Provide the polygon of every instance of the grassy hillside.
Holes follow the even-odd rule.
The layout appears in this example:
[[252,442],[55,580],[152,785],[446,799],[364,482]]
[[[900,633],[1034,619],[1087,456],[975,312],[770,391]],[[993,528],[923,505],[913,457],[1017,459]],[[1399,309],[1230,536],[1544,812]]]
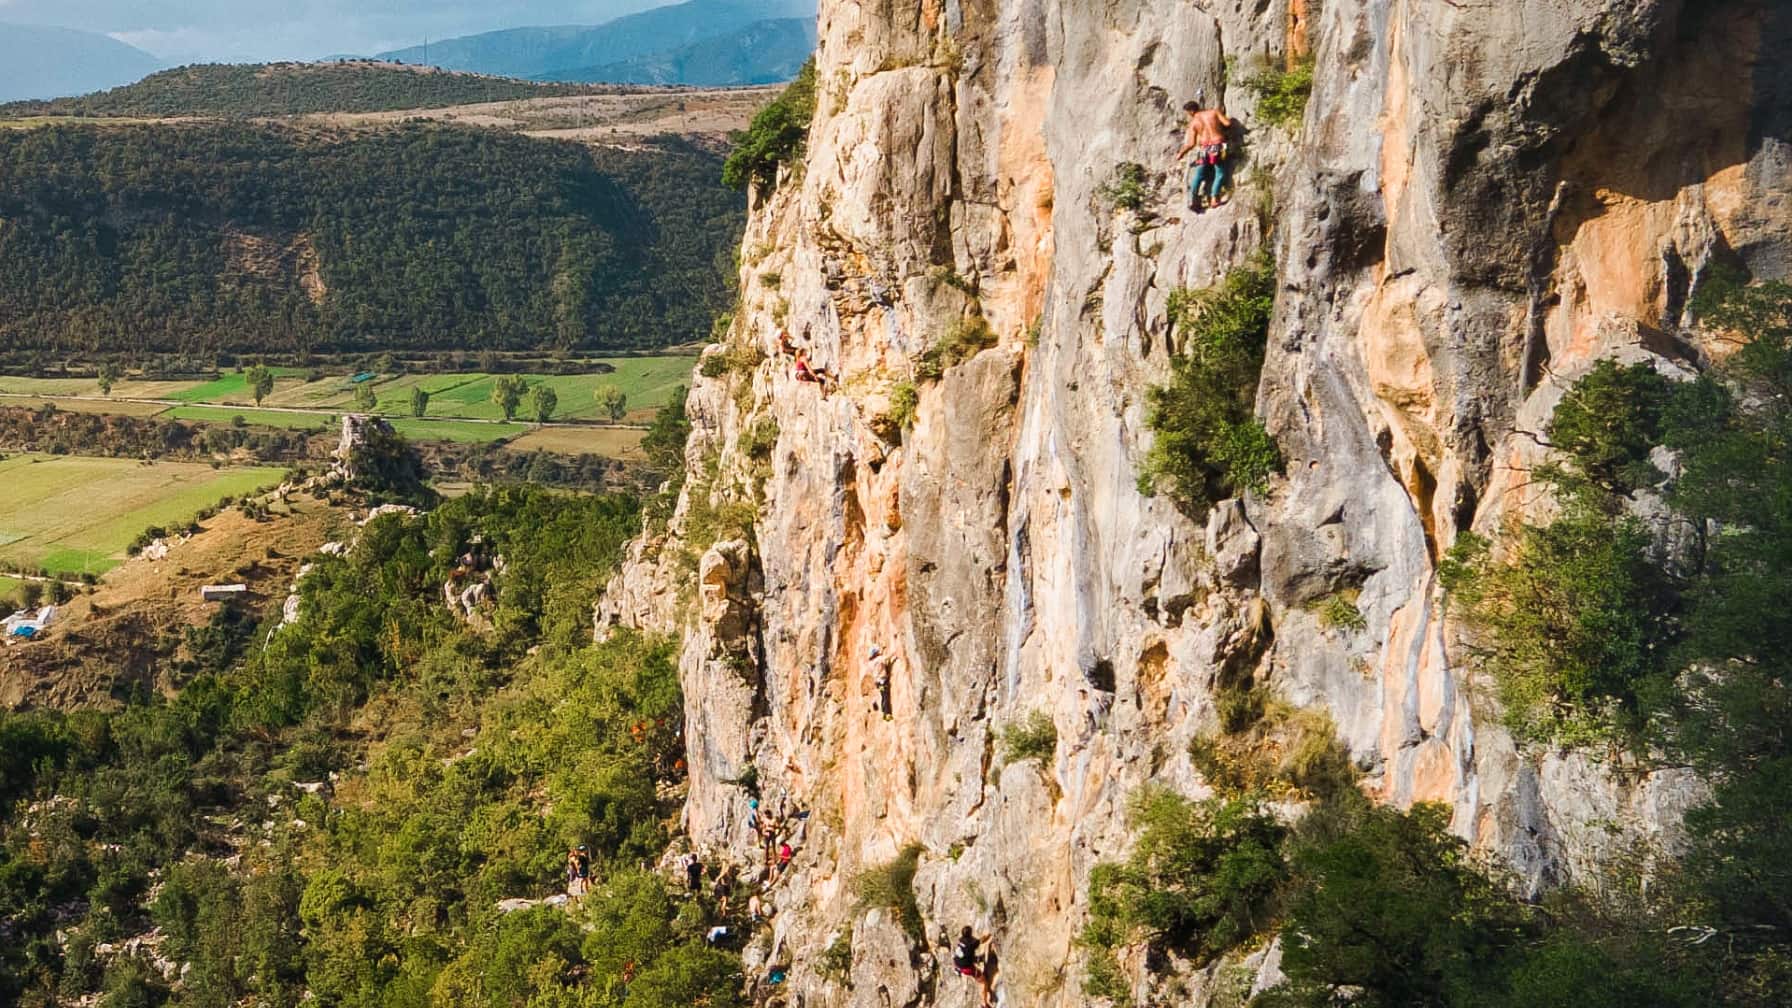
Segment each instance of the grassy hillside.
[[321,350],[639,349],[701,339],[730,298],[730,258],[744,216],[742,199],[718,185],[718,158],[677,140],[629,152],[474,130],[411,126],[372,133],[322,134],[261,125],[210,124],[139,129],[67,126],[0,132],[0,346],[17,362],[30,363],[31,354],[285,352]]
[[134,83],[85,96],[0,105],[0,116],[163,117],[174,116],[273,116],[331,112],[374,112],[592,93],[593,89],[571,85],[541,84],[506,78],[368,62],[337,63],[217,64],[187,66],[152,74]]

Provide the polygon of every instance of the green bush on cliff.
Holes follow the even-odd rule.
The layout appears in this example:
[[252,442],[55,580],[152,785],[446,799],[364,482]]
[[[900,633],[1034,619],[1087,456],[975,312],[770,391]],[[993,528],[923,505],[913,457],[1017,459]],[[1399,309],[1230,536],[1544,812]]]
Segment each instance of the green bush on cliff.
[[1137,211],[1144,206],[1148,193],[1148,177],[1145,167],[1135,162],[1123,162],[1115,166],[1111,180],[1100,187],[1099,194],[1116,209]]
[[[674,389],[664,406],[659,409],[641,443],[641,448],[654,472],[664,479],[682,484],[685,467],[685,447],[691,431],[691,423],[686,413],[686,389],[682,386]],[[719,358],[705,358],[705,363]]]
[[1450,807],[1421,803],[1408,812],[1376,805],[1357,795],[1317,809],[1303,821],[1289,845],[1290,868],[1301,881],[1287,901],[1282,967],[1288,979],[1278,1003],[1331,1005],[1340,987],[1359,990],[1362,1005],[1469,1005],[1477,992],[1497,992],[1502,964],[1532,933],[1533,917],[1509,890],[1474,860],[1466,843],[1449,832]]
[[779,164],[792,162],[800,156],[815,110],[815,65],[812,59],[805,63],[798,75],[775,100],[759,111],[745,132],[736,136],[736,147],[724,163],[722,176],[724,185],[741,190],[751,185],[767,188],[774,183]]
[[1649,463],[1650,450],[1663,441],[1663,414],[1670,396],[1670,382],[1646,363],[1621,366],[1609,359],[1602,359],[1570,389],[1556,408],[1546,429],[1553,448],[1568,455],[1578,473],[1608,493],[1628,493],[1661,480],[1661,474]]
[[913,382],[904,381],[896,384],[890,391],[888,418],[898,431],[905,431],[914,424],[919,401],[919,393]]
[[1080,939],[1092,963],[1086,988],[1090,994],[1124,1000],[1127,992],[1113,955],[1118,948],[1144,941],[1156,952],[1174,952],[1203,965],[1273,926],[1276,899],[1290,876],[1281,850],[1287,829],[1253,797],[1217,798],[1195,803],[1162,787],[1148,787],[1133,798],[1130,820],[1140,833],[1129,859],[1095,866],[1089,880],[1089,920]]
[[[1578,982],[1588,992],[1617,990],[1613,969],[1631,969],[1623,983],[1649,993],[1628,1003],[1779,1005],[1792,996],[1792,877],[1783,868],[1792,858],[1792,732],[1792,553],[1792,285],[1719,279],[1693,299],[1702,326],[1734,347],[1730,356],[1692,382],[1662,382],[1634,367],[1598,366],[1571,391],[1553,435],[1570,466],[1549,476],[1563,505],[1554,521],[1514,524],[1497,545],[1465,536],[1443,570],[1453,606],[1466,618],[1478,647],[1469,655],[1494,682],[1511,716],[1559,741],[1586,741],[1587,735],[1561,730],[1618,715],[1636,758],[1691,764],[1712,784],[1709,799],[1686,814],[1689,844],[1681,864],[1668,866],[1654,886],[1674,885],[1672,907],[1635,909],[1613,932],[1634,937],[1686,922],[1730,942],[1720,956],[1676,948],[1677,961],[1646,944],[1609,942],[1589,955],[1577,950],[1573,936],[1551,941],[1550,962],[1525,966],[1526,983]],[[1675,453],[1674,478],[1647,490],[1668,520],[1647,525],[1630,513],[1637,465],[1657,446]],[[1722,996],[1700,996],[1705,983],[1717,984]]]
[[980,352],[997,345],[998,337],[982,315],[974,314],[953,321],[940,336],[932,347],[925,351],[917,363],[915,371],[918,377],[929,380],[938,380],[946,370],[973,357]]
[[924,925],[914,888],[914,882],[923,848],[920,844],[910,844],[902,849],[892,861],[867,868],[853,879],[853,888],[861,910],[878,908],[893,911],[905,932],[916,942],[924,941]]
[[1645,695],[1662,686],[1673,629],[1669,616],[1673,591],[1648,554],[1651,536],[1638,520],[1609,515],[1580,495],[1550,525],[1521,527],[1506,544],[1506,556],[1496,555],[1491,542],[1470,532],[1460,535],[1439,570],[1452,606],[1477,630],[1469,653],[1493,681],[1508,726],[1522,738],[1584,743],[1616,729],[1637,730]]
[[1141,493],[1166,492],[1185,512],[1200,517],[1218,500],[1246,491],[1261,492],[1283,463],[1275,442],[1253,413],[1274,301],[1275,270],[1267,255],[1260,255],[1232,273],[1217,287],[1202,291],[1172,293],[1169,310],[1171,325],[1184,344],[1173,358],[1170,383],[1149,389],[1147,422],[1156,436],[1139,473]]
[[1005,756],[1008,762],[1018,762],[1031,759],[1049,761],[1055,755],[1058,738],[1057,729],[1050,715],[1043,711],[1035,711],[1023,720],[1007,725],[1001,734]]
[[1285,68],[1268,63],[1240,83],[1256,97],[1256,110],[1259,117],[1273,126],[1291,128],[1300,124],[1312,90],[1315,64],[1311,57],[1303,57]]

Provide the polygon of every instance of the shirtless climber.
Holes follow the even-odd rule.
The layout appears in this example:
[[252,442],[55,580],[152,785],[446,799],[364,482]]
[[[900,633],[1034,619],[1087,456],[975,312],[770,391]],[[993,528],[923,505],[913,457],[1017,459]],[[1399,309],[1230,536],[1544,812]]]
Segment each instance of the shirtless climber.
[[1210,206],[1217,207],[1224,203],[1222,192],[1227,182],[1226,161],[1229,155],[1226,133],[1234,121],[1217,108],[1203,109],[1199,101],[1190,101],[1183,107],[1188,116],[1184,143],[1175,156],[1178,165],[1191,152],[1195,153],[1194,170],[1190,183],[1189,209],[1198,212]]

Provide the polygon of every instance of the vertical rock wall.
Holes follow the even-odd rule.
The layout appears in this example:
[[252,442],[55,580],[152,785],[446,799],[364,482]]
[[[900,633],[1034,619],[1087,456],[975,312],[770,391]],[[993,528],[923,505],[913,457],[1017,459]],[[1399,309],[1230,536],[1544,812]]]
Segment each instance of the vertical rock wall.
[[[1672,834],[1692,783],[1665,775],[1621,778],[1583,756],[1517,751],[1459,665],[1434,584],[1435,561],[1457,533],[1536,506],[1525,483],[1539,428],[1568,382],[1600,355],[1698,367],[1713,349],[1687,342],[1679,328],[1691,291],[1720,261],[1783,277],[1792,263],[1791,8],[1767,1],[1117,0],[1113,2],[822,0],[816,117],[805,161],[755,206],[742,251],[742,302],[721,376],[694,379],[687,490],[668,532],[645,538],[599,608],[599,622],[681,632],[692,777],[685,824],[699,846],[757,865],[741,777],[751,767],[768,809],[808,809],[792,871],[773,890],[777,916],[747,958],[794,965],[783,997],[805,1005],[974,1005],[976,988],[941,969],[935,932],[969,923],[997,930],[1004,1004],[1083,1005],[1076,939],[1089,867],[1126,851],[1126,798],[1148,780],[1203,794],[1187,742],[1212,722],[1215,678],[1244,670],[1291,702],[1327,711],[1374,792],[1389,802],[1448,801],[1458,829],[1543,884],[1572,875],[1616,839]],[[1148,387],[1168,372],[1170,291],[1211,284],[1261,248],[1274,254],[1281,286],[1258,408],[1290,463],[1267,495],[1217,507],[1202,527],[1136,487]],[[1178,107],[1195,94],[1222,98],[1248,129],[1234,202],[1199,216],[1182,208]],[[926,943],[911,945],[887,910],[859,911],[851,879],[917,843]],[[1316,61],[1315,92],[1297,131],[1264,124],[1240,79],[1309,52]],[[986,318],[997,343],[926,381],[916,363],[961,318]],[[1004,765],[1000,731],[1041,712],[1057,726],[1054,756]],[[1141,211],[1116,210],[1102,190],[1123,161],[1148,166],[1152,193]],[[734,499],[756,509],[753,538],[711,547],[713,503]],[[797,379],[777,337],[784,329],[841,383],[831,394]],[[1312,604],[1354,589],[1366,629],[1325,628]],[[877,712],[871,646],[894,653],[891,719]],[[824,975],[821,954],[853,922],[851,975]],[[911,428],[894,433],[891,396],[911,381],[920,393]]]

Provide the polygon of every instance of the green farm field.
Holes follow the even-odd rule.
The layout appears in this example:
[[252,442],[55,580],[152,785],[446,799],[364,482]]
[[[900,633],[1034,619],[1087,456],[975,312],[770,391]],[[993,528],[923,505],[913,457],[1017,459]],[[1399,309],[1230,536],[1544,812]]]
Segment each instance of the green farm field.
[[[0,375],[0,393],[50,397],[91,397],[102,400],[103,396],[96,379],[90,378],[40,378]],[[120,380],[114,387],[111,399],[152,399],[173,400],[182,393],[206,383],[177,380]]]
[[519,423],[486,423],[474,421],[438,420],[423,420],[406,417],[388,417],[389,421],[398,433],[413,441],[448,441],[466,443],[484,443],[515,437],[529,430],[530,426]]
[[[618,369],[613,373],[581,375],[522,375],[530,385],[544,384],[553,389],[558,399],[555,420],[606,420],[594,397],[598,388],[614,384],[627,395],[630,420],[650,419],[677,387],[688,384],[693,363],[690,357],[620,358],[609,362]],[[437,377],[464,380],[431,391],[429,415],[476,419],[501,419],[501,411],[491,400],[494,375],[458,375]],[[381,410],[390,413],[409,412],[410,387],[394,388],[388,393],[386,385],[379,388]]]
[[155,416],[169,409],[167,405],[158,403],[124,400],[101,400],[48,396],[28,396],[0,395],[0,407],[40,409],[46,405],[52,405],[60,410],[116,416],[141,417]]
[[180,526],[227,496],[241,496],[277,484],[284,475],[281,469],[261,468],[213,469],[207,465],[170,462],[147,463],[124,459],[26,454],[0,460],[0,565],[29,570],[42,567],[56,574],[103,573],[123,560],[129,544],[146,528]]
[[[342,413],[355,410],[356,384],[345,374],[308,381],[302,368],[275,368],[276,386],[257,409],[245,373],[232,372],[210,381],[119,381],[109,398],[102,396],[95,380],[0,376],[0,405],[37,406],[48,400],[65,409],[122,416],[160,416],[166,419],[231,424],[237,417],[254,426],[303,431],[333,428]],[[484,443],[527,436],[527,448],[574,454],[589,452],[619,458],[638,456],[639,431],[613,428],[535,430],[524,422],[500,423],[503,412],[490,400],[496,376],[486,373],[395,375],[368,382],[377,397],[376,409],[412,440]],[[598,388],[614,385],[627,395],[626,422],[645,423],[689,380],[694,358],[687,356],[612,358],[602,362],[616,369],[610,373],[566,375],[522,374],[528,385],[548,385],[558,396],[554,421],[609,422],[595,399]],[[431,396],[425,418],[411,418],[413,389],[421,388]],[[527,419],[526,399],[518,420]]]
[[325,413],[307,413],[222,406],[181,406],[170,409],[166,415],[169,419],[200,421],[215,423],[232,423],[239,415],[248,424],[294,430],[314,430],[332,427],[336,422],[335,416]]
[[[165,397],[191,404],[204,404],[255,405],[246,372],[226,373],[214,381],[191,384]],[[294,368],[272,368],[275,378],[275,394],[283,387],[294,387],[304,385],[303,370]]]
[[521,451],[543,450],[565,455],[594,454],[614,459],[635,460],[645,457],[639,447],[646,432],[638,429],[605,427],[573,426],[552,426],[533,430],[510,442],[509,447]]

